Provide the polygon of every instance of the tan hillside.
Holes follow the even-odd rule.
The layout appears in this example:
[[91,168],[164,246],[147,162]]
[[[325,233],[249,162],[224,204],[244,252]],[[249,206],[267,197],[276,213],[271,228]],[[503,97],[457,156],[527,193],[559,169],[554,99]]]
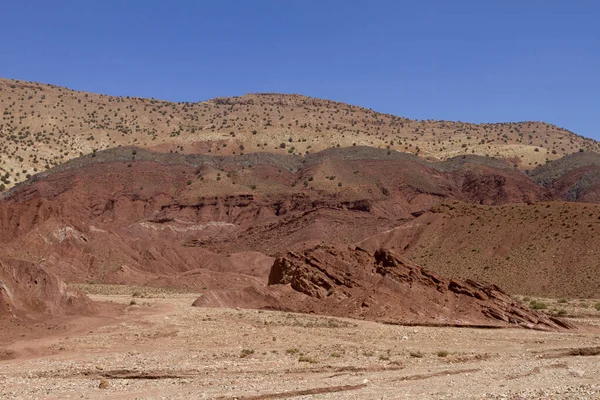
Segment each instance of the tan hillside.
[[529,204],[509,204],[498,206],[477,205],[458,202],[447,202],[439,204],[420,217],[396,228],[368,238],[358,245],[371,251],[382,247],[402,252],[404,256],[416,263],[446,276],[459,279],[472,279],[496,283],[511,293],[554,296],[581,297],[589,296],[598,297],[600,285],[600,235],[600,204],[558,202],[554,201]]
[[444,159],[461,154],[477,154],[505,158],[521,168],[528,169],[582,149],[599,151],[599,143],[546,123],[536,122],[481,124],[441,121],[415,121],[337,102],[296,95],[272,94],[251,94],[240,97],[215,99],[196,103],[176,103],[150,99],[117,97],[74,91],[57,86],[4,79],[0,79],[0,109],[2,116],[0,123],[0,170],[3,186],[10,187],[31,175],[79,156],[101,149],[129,145],[163,151],[225,155],[258,152],[306,154],[332,147],[363,145],[413,153],[436,159]]

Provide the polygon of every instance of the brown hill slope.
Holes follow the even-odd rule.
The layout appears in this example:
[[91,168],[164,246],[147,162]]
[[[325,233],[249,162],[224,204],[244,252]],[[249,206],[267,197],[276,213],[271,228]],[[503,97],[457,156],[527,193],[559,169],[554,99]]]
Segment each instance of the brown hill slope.
[[531,171],[531,176],[536,182],[550,190],[555,198],[560,198],[567,201],[575,201],[595,203],[600,203],[600,154],[593,152],[579,152],[550,162]]
[[0,173],[4,187],[9,187],[35,173],[92,151],[120,146],[135,146],[169,152],[208,153],[222,155],[261,152],[304,154],[338,146],[366,145],[414,153],[426,157],[444,159],[463,154],[489,155],[507,159],[522,168],[529,168],[582,149],[598,151],[599,143],[549,124],[538,122],[483,124],[441,121],[416,121],[381,113],[342,103],[296,95],[270,94],[253,94],[231,98],[220,98],[198,103],[174,103],[150,99],[116,97],[75,91],[47,84],[0,79],[0,150]]
[[499,285],[511,293],[559,297],[600,298],[600,204],[588,204],[559,202],[494,206],[479,206],[470,204],[449,202],[433,207],[431,211],[414,220],[360,242],[360,246],[372,251],[381,247],[388,248],[398,251],[411,260],[446,276],[459,279],[472,279],[488,281]]
[[[483,157],[431,163],[410,155],[360,147],[334,149],[303,158],[291,155],[256,154],[233,157],[157,154],[134,148],[119,148],[74,160],[12,189],[0,204],[0,251],[13,258],[36,263],[42,260],[49,269],[68,281],[94,281],[162,285],[184,283],[189,287],[247,286],[266,276],[271,256],[283,251],[306,248],[322,241],[347,244],[390,229],[421,214],[445,199],[455,199],[487,204],[540,201],[547,197],[546,193],[519,171]],[[485,191],[472,191],[483,185],[488,185]]]
[[183,286],[187,288],[241,288],[263,283],[273,257],[288,251],[300,251],[318,244],[345,245],[360,242],[361,247],[374,251],[382,247],[393,248],[417,263],[454,278],[475,278],[495,283],[512,293],[564,296],[600,296],[596,230],[600,228],[600,204],[547,202],[550,194],[523,173],[488,157],[467,156],[435,163],[411,155],[357,146],[330,150],[304,157],[255,153],[237,157],[151,153],[141,149],[119,148],[74,160],[12,189],[0,203],[0,254],[18,260],[40,263],[66,281],[148,284],[158,286]]

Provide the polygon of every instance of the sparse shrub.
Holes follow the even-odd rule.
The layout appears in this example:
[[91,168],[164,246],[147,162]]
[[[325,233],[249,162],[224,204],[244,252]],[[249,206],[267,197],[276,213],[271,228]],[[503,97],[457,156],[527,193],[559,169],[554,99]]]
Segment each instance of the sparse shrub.
[[286,350],[286,354],[294,355],[300,352],[299,351],[297,348],[296,348],[290,348]]
[[416,352],[410,352],[410,356],[414,358],[423,358],[424,356],[424,354],[423,353],[419,351],[414,351]]
[[548,307],[548,305],[546,303],[533,300],[533,301],[530,302],[529,307],[534,310],[547,309]]
[[437,356],[440,357],[447,357],[449,353],[449,352],[445,350],[441,350],[437,352]]
[[245,358],[255,353],[255,351],[251,349],[244,349],[241,351],[240,358]]
[[304,355],[303,355],[298,358],[298,362],[304,362],[313,363],[318,363],[318,361],[308,356]]

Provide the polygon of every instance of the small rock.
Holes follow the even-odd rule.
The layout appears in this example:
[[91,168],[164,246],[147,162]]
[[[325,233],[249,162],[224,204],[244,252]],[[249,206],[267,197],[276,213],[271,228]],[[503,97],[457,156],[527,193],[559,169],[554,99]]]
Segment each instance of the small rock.
[[584,374],[584,371],[572,369],[571,369],[568,371],[571,376],[582,378]]

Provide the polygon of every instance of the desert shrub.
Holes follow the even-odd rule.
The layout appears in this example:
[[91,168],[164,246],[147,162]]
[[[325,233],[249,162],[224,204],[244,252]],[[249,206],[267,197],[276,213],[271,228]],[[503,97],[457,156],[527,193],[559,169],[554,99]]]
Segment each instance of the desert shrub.
[[532,300],[529,305],[530,308],[535,310],[542,309],[547,309],[548,307],[548,305],[547,304],[543,302],[539,302],[534,300]]
[[304,362],[313,363],[317,363],[318,361],[308,356],[303,355],[298,358],[298,362]]
[[244,349],[241,351],[240,358],[244,358],[249,356],[253,354],[254,354],[255,351],[250,349]]

